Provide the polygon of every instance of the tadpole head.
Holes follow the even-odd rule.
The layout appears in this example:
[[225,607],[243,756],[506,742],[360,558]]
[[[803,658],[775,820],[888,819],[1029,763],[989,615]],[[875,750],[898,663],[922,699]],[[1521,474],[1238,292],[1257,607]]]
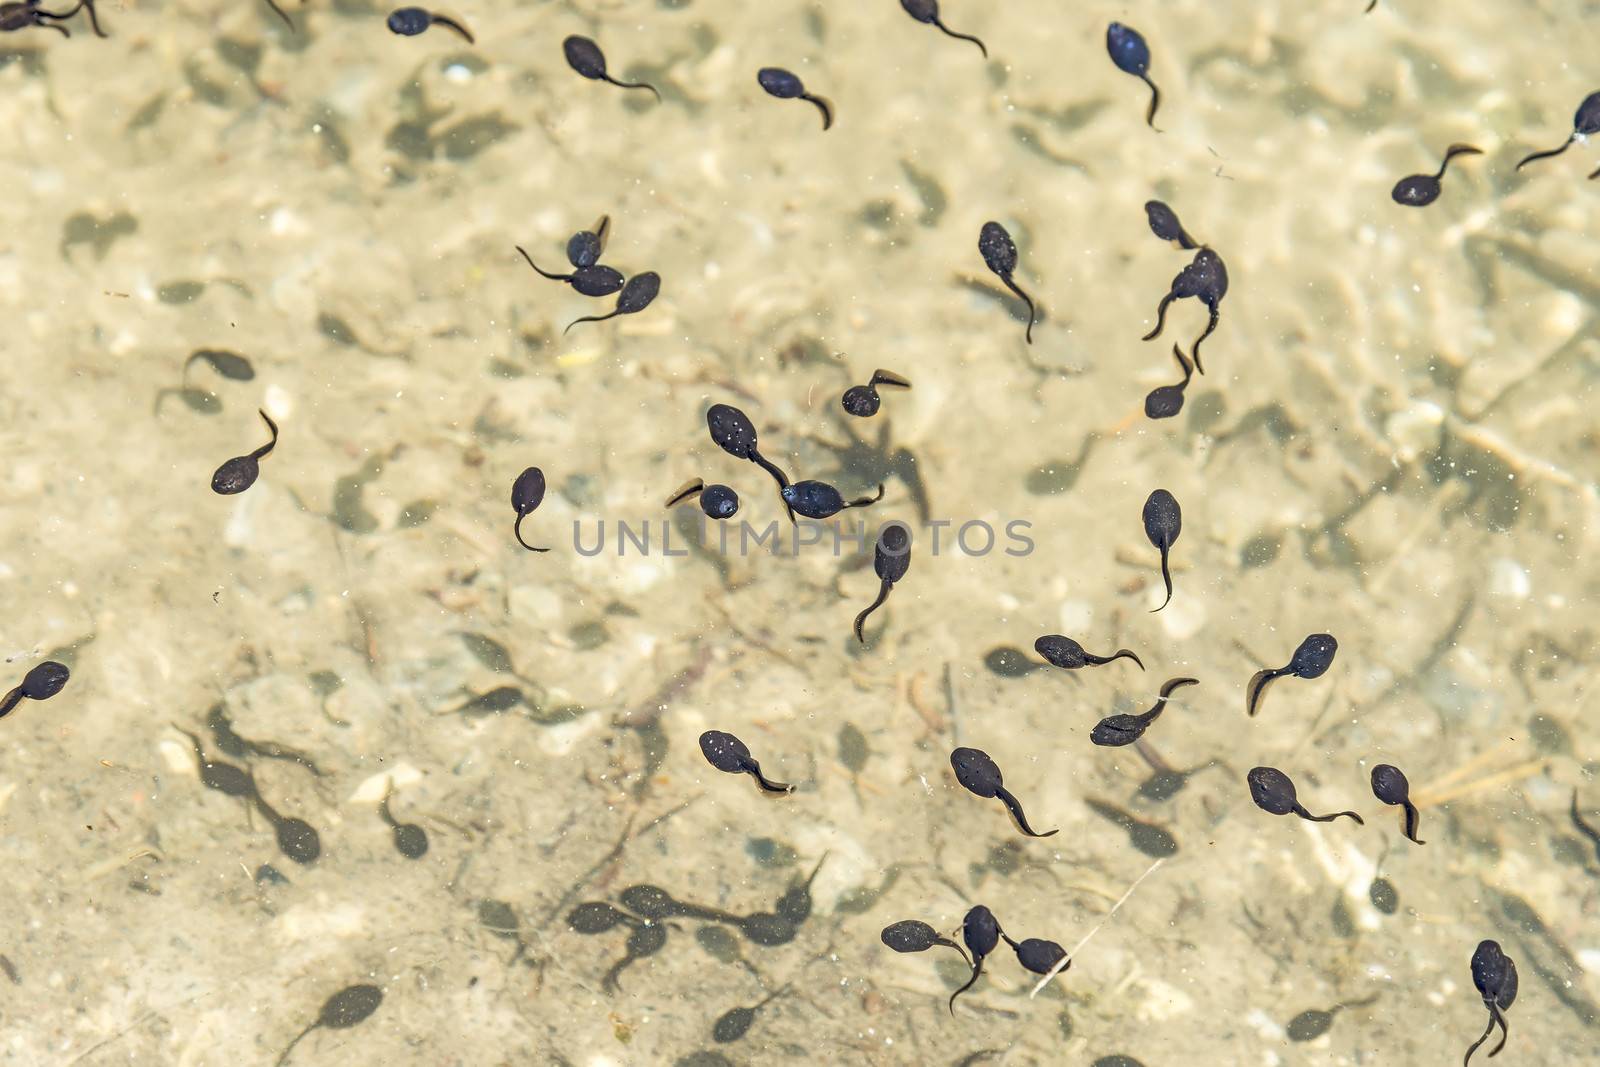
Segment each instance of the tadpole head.
[[1386,764],[1380,764],[1373,767],[1371,774],[1371,785],[1375,797],[1385,804],[1396,805],[1404,803],[1408,798],[1409,785],[1405,775],[1396,767]]
[[909,530],[901,523],[890,523],[882,528],[876,541],[874,562],[875,572],[881,581],[895,583],[902,579],[909,570],[911,542]]
[[841,399],[841,404],[846,413],[854,417],[865,418],[875,415],[881,407],[881,397],[872,386],[858,385],[846,390]]
[[1575,113],[1574,120],[1574,131],[1579,134],[1589,136],[1600,132],[1600,90],[1586,96]]
[[1108,53],[1118,69],[1128,74],[1141,77],[1148,72],[1150,61],[1150,52],[1146,41],[1139,32],[1118,22],[1111,22],[1107,29],[1106,42]]
[[1149,540],[1158,548],[1170,548],[1180,536],[1182,524],[1181,509],[1175,497],[1167,490],[1158,488],[1149,495],[1142,511],[1143,526]]
[[743,773],[751,757],[749,750],[741,740],[729,733],[709,729],[700,735],[699,744],[703,755],[714,768],[729,773]]
[[1296,790],[1289,777],[1278,769],[1266,767],[1256,767],[1247,773],[1247,781],[1253,802],[1261,809],[1275,815],[1286,815],[1292,812],[1297,802]]
[[791,99],[800,97],[805,91],[802,81],[794,74],[786,69],[769,67],[760,69],[757,76],[758,83],[768,94],[781,99]]
[[714,404],[707,411],[706,419],[712,440],[723,450],[736,458],[749,459],[756,450],[758,442],[756,429],[747,415],[737,408],[724,404]]
[[70,671],[65,665],[54,661],[45,661],[31,668],[24,677],[20,687],[22,695],[32,700],[45,700],[59,693],[70,678]]
[[724,520],[732,517],[739,510],[739,499],[735,490],[728,486],[720,484],[714,484],[705,487],[700,496],[700,506],[706,515],[714,519]]
[[565,57],[571,68],[585,78],[594,79],[604,79],[606,72],[606,60],[597,43],[591,39],[580,35],[572,35],[564,39],[562,47]]
[[541,469],[537,467],[528,467],[515,479],[511,493],[511,503],[516,514],[520,516],[533,512],[543,500],[546,490],[546,479]]
[[884,945],[899,953],[913,953],[925,951],[939,942],[939,935],[930,925],[920,920],[910,919],[893,923],[882,929],[880,939]]
[[994,951],[1001,937],[1001,929],[997,920],[990,909],[980,904],[969,910],[963,921],[962,934],[965,944],[974,957],[985,957]]
[[600,235],[592,231],[580,231],[572,236],[567,243],[566,251],[569,261],[574,268],[581,269],[595,266],[598,262],[603,249]]
[[1290,671],[1297,677],[1308,680],[1318,678],[1330,668],[1336,655],[1338,644],[1335,638],[1328,634],[1314,634],[1308,636],[1300,643],[1292,657],[1289,667]]
[[650,305],[659,294],[661,283],[660,275],[653,271],[646,271],[628,279],[618,298],[617,312],[623,314],[637,313]]
[[950,758],[952,768],[959,784],[979,797],[990,798],[996,797],[1003,786],[1003,777],[997,765],[987,753],[971,747],[958,747],[952,751]]
[[982,225],[978,245],[979,251],[987,267],[996,274],[1003,277],[1008,276],[1015,271],[1018,260],[1017,247],[1007,230],[999,222],[989,221]]
[[1079,642],[1062,635],[1043,635],[1034,642],[1034,650],[1050,664],[1062,669],[1076,669],[1084,667],[1087,663],[1087,654]]

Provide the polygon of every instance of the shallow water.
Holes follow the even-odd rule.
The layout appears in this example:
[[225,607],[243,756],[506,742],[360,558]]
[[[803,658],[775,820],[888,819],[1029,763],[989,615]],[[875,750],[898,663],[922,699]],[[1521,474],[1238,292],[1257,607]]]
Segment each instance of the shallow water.
[[[0,928],[0,1059],[15,1064],[270,1064],[344,987],[383,988],[370,1019],[311,1031],[288,1062],[474,1064],[851,1063],[1434,1064],[1458,1058],[1486,1021],[1467,964],[1479,939],[1496,938],[1521,969],[1504,1064],[1585,1062],[1600,1054],[1600,856],[1569,817],[1573,796],[1600,826],[1593,673],[1600,289],[1592,145],[1514,172],[1515,161],[1568,135],[1596,37],[1578,5],[1152,4],[1072,10],[1038,0],[943,3],[944,19],[991,53],[911,21],[896,5],[609,1],[450,8],[478,37],[390,35],[375,5],[290,5],[291,34],[263,4],[103,2],[105,39],[33,28],[0,39],[4,386],[0,384],[0,650],[15,681],[44,658],[72,668],[62,694],[10,713],[0,799],[9,919]],[[734,485],[752,530],[788,526],[769,478],[710,444],[703,415],[719,401],[749,411],[773,462],[859,497],[887,484],[858,545],[755,548],[681,554],[694,512],[659,505],[689,477]],[[1226,260],[1231,286],[1180,416],[1156,423],[1141,408],[1206,321],[1193,299],[1174,303],[1160,339],[1139,341],[1187,255],[1151,237],[1141,205],[1155,196]],[[894,955],[878,931],[908,917],[949,933],[981,901],[1012,935],[1087,945],[1040,996],[1003,944],[951,1017],[945,1000],[968,974],[951,951]],[[630,932],[575,933],[571,911],[648,883],[705,909],[764,915],[815,869],[811,913],[795,927],[667,918],[662,948],[607,980]],[[532,274],[513,246],[553,271],[569,234],[610,215],[606,263],[663,276],[662,296],[640,315],[562,329],[611,307]],[[316,861],[286,858],[262,812],[202,786],[190,740],[249,770],[271,808],[317,829]],[[912,566],[856,644],[850,622],[876,593],[869,538],[890,517],[913,524]],[[1045,840],[1018,836],[1000,804],[962,792],[949,770],[956,745],[990,752]],[[1284,769],[1312,811],[1359,810],[1367,825],[1274,819],[1250,806],[1244,773],[1257,763]],[[1075,672],[992,669],[1047,632],[1143,658]],[[1254,720],[1244,715],[1245,683],[1318,631],[1340,640],[1326,676],[1276,681]],[[1104,25],[1115,17],[1147,35],[1164,103],[1149,130],[1146,88],[1105,58]],[[989,219],[1017,238],[1017,281],[1042,307],[1034,338],[975,248]],[[1170,607],[1138,515],[1158,485],[1183,504]],[[789,797],[709,768],[695,739],[713,727],[739,735]],[[1136,750],[1088,743],[1099,717],[1146,710],[1174,677],[1192,677]],[[598,38],[619,77],[657,84],[665,101],[578,78],[560,55],[565,34]],[[1420,848],[1367,787],[1375,762],[1403,767],[1423,808]],[[229,498],[207,490],[215,467],[266,442],[260,408],[282,428],[254,486]],[[845,418],[838,398],[881,366],[910,379],[870,422]],[[759,66],[788,66],[835,106],[836,125],[755,85]],[[1398,207],[1389,189],[1467,142],[1429,208]],[[527,465],[544,470],[550,492],[515,544],[509,486]],[[404,858],[377,808],[390,789],[389,814],[428,833],[426,855]],[[784,989],[734,1042],[715,1041],[719,1016]],[[249,381],[184,363],[197,348],[247,355]],[[1165,800],[1140,794],[1154,762],[1197,773]],[[1325,1033],[1305,1041],[1296,1016],[1344,1003]],[[619,521],[651,534],[650,552],[617,541]],[[1389,914],[1371,902],[1378,874],[1399,898]],[[218,721],[259,749],[229,756]]]

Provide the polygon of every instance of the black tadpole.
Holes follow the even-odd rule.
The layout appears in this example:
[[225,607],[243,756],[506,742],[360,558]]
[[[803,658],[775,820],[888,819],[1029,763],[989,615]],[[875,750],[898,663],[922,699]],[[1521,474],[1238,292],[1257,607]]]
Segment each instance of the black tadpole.
[[1419,811],[1409,796],[1409,784],[1405,775],[1396,767],[1386,764],[1380,764],[1373,767],[1371,774],[1371,785],[1375,797],[1385,804],[1404,807],[1404,836],[1415,844],[1422,845],[1426,843],[1417,837]]
[[865,644],[863,628],[867,618],[886,601],[894,585],[905,576],[909,569],[911,544],[909,531],[902,523],[892,523],[883,527],[876,542],[874,556],[874,570],[880,581],[880,590],[873,602],[855,617],[853,628],[859,642]]
[[1173,589],[1170,573],[1169,560],[1170,550],[1180,536],[1182,523],[1181,508],[1173,495],[1165,489],[1156,489],[1148,497],[1142,512],[1142,520],[1147,539],[1159,550],[1161,571],[1166,591],[1166,600],[1154,612],[1164,609],[1171,600]]
[[1013,278],[1018,262],[1018,250],[1008,231],[999,222],[989,221],[981,227],[978,248],[987,267],[998,276],[1010,291],[1024,301],[1028,309],[1028,320],[1025,332],[1025,341],[1031,345],[1031,331],[1036,319],[1036,309],[1031,297],[1016,284]]
[[173,724],[173,728],[189,739],[196,757],[199,776],[204,787],[227,795],[252,801],[256,798],[257,789],[251,773],[245,769],[226,762],[207,760],[198,736]]
[[349,1029],[366,1020],[378,1009],[384,998],[382,988],[368,984],[358,984],[346,987],[333,995],[325,1002],[316,1020],[294,1038],[278,1059],[276,1067],[282,1067],[295,1047],[307,1034],[316,1029]]
[[1290,1041],[1303,1042],[1314,1040],[1329,1030],[1337,1014],[1348,1008],[1365,1006],[1376,1002],[1379,997],[1375,995],[1355,1001],[1342,1002],[1327,1009],[1309,1009],[1298,1014],[1285,1025],[1285,1032]]
[[1483,1035],[1468,1048],[1464,1056],[1463,1067],[1468,1067],[1473,1054],[1489,1037],[1497,1024],[1502,1028],[1501,1042],[1488,1054],[1491,1059],[1502,1050],[1508,1040],[1509,1032],[1504,1014],[1514,1003],[1518,988],[1518,978],[1514,961],[1504,953],[1500,945],[1492,940],[1482,940],[1476,948],[1470,964],[1473,981],[1489,1014],[1489,1020]]
[[1183,373],[1183,380],[1176,384],[1160,386],[1148,393],[1144,402],[1145,415],[1153,420],[1173,417],[1180,413],[1185,401],[1185,393],[1193,375],[1193,366],[1175,343],[1172,352]]
[[713,519],[726,520],[738,512],[739,500],[736,491],[728,486],[720,484],[706,485],[702,479],[694,478],[678,489],[666,502],[664,507],[671,508],[693,497],[704,514]]
[[974,43],[980,50],[983,56],[987,58],[987,49],[983,42],[977,37],[953,31],[940,20],[938,0],[901,0],[902,7],[912,18],[921,23],[933,25],[948,36]]
[[571,265],[578,269],[596,266],[603,253],[609,229],[609,216],[602,216],[591,230],[580,231],[569,238],[566,248],[566,254]]
[[[613,312],[600,316],[586,316],[575,320],[564,329],[564,334],[579,323],[604,321],[617,316],[638,313],[650,305],[659,294],[661,282],[660,274],[653,271],[646,271],[628,279],[622,288]],[[589,270],[602,270],[610,268],[596,267]]]
[[880,482],[876,495],[846,501],[838,489],[824,482],[813,480],[803,480],[792,483],[781,490],[781,496],[792,512],[816,520],[826,519],[845,509],[867,507],[881,500],[886,487]]
[[956,998],[973,986],[981,976],[986,957],[994,951],[1003,935],[1002,930],[990,909],[980,904],[970,909],[964,918],[962,928],[962,938],[972,957],[972,972],[967,982],[954,992],[949,999],[949,1011],[954,1016],[953,1006]]
[[399,853],[408,859],[419,859],[429,851],[429,840],[424,828],[420,825],[400,822],[393,817],[390,808],[390,801],[393,791],[393,782],[390,778],[378,809],[381,819],[392,828],[394,845]]
[[[1062,959],[1067,956],[1066,950],[1059,944],[1049,940],[1030,938],[1019,943],[1006,936],[1005,940],[1013,949],[1020,964],[1029,972],[1042,975],[1048,975]],[[1070,961],[1065,969],[1070,968]]]
[[1149,126],[1154,129],[1153,119],[1160,102],[1160,92],[1148,75],[1150,52],[1144,37],[1135,30],[1118,22],[1111,22],[1107,29],[1106,42],[1108,52],[1113,62],[1120,71],[1140,78],[1150,89],[1152,95],[1146,118]]
[[1330,634],[1312,634],[1305,638],[1296,649],[1289,663],[1281,668],[1260,670],[1253,676],[1247,686],[1247,715],[1253,717],[1257,714],[1261,697],[1268,684],[1278,678],[1291,675],[1308,681],[1322,676],[1330,667],[1337,651],[1337,640]]
[[846,413],[855,417],[866,418],[875,415],[880,409],[881,399],[876,387],[886,385],[909,389],[912,382],[897,374],[883,369],[876,369],[867,384],[854,386],[846,390],[841,399],[841,404]]
[[1170,679],[1161,686],[1158,702],[1148,711],[1141,714],[1118,714],[1101,719],[1092,730],[1090,736],[1093,744],[1103,747],[1122,747],[1138,741],[1164,710],[1171,693],[1184,686],[1199,684],[1198,680],[1190,678]]
[[60,692],[71,676],[67,666],[56,661],[45,661],[36,665],[26,673],[22,682],[0,698],[0,718],[6,716],[24,699],[39,701],[49,699]]
[[596,42],[589,38],[573,34],[564,39],[562,45],[565,58],[572,69],[586,79],[602,81],[626,89],[644,89],[650,91],[658,101],[662,98],[658,90],[646,83],[628,83],[617,80],[608,74],[606,59]]
[[899,953],[918,953],[936,947],[948,947],[958,952],[970,967],[972,962],[960,945],[941,935],[930,925],[920,920],[908,919],[889,924],[880,932],[880,940],[886,946]]
[[190,368],[197,362],[204,363],[209,366],[221,377],[235,381],[247,381],[255,379],[255,371],[249,359],[242,355],[227,350],[207,349],[196,349],[185,361],[182,377],[186,384]]
[[1088,653],[1076,640],[1061,635],[1049,634],[1036,639],[1034,646],[1035,651],[1050,664],[1059,668],[1072,670],[1090,666],[1105,665],[1122,658],[1130,659],[1143,671],[1143,663],[1136,654],[1126,649],[1119,649],[1110,656],[1100,656]]
[[665,945],[668,931],[665,925],[652,922],[646,922],[633,926],[624,945],[625,955],[609,968],[602,980],[602,989],[609,993],[621,990],[619,978],[622,972],[636,961],[656,954]]
[[303,819],[283,816],[270,806],[257,789],[252,792],[249,797],[263,817],[274,826],[278,847],[285,856],[300,864],[314,863],[320,856],[320,838],[314,827]]
[[0,4],[0,32],[16,31],[35,26],[50,28],[58,31],[65,37],[71,37],[70,31],[57,23],[69,19],[80,10],[86,10],[94,33],[101,38],[107,37],[98,24],[93,0],[80,0],[72,9],[59,13],[44,11],[39,6],[41,0],[23,0],[18,2]]
[[1481,150],[1471,145],[1452,144],[1447,149],[1439,170],[1434,175],[1410,175],[1400,180],[1392,191],[1392,199],[1403,206],[1422,207],[1432,203],[1440,196],[1442,189],[1441,180],[1451,160],[1457,156],[1482,154]]
[[1050,837],[1059,832],[1056,828],[1043,833],[1036,832],[1030,827],[1020,804],[1014,796],[1004,788],[1001,770],[988,754],[975,748],[959,747],[952,751],[950,761],[959,784],[982,799],[998,798],[1005,806],[1021,832],[1027,836],[1038,838]]
[[1199,354],[1200,345],[1214,331],[1220,320],[1220,304],[1228,289],[1228,278],[1225,265],[1218,254],[1211,248],[1203,246],[1197,250],[1193,260],[1174,277],[1168,292],[1158,304],[1158,321],[1154,328],[1141,339],[1148,341],[1157,337],[1164,328],[1164,319],[1167,308],[1176,299],[1196,298],[1207,307],[1209,315],[1207,326],[1192,345],[1191,356],[1197,373],[1205,374]]
[[1580,136],[1589,136],[1600,132],[1600,90],[1588,95],[1579,106],[1574,116],[1573,125],[1573,132],[1561,146],[1552,150],[1537,152],[1526,157],[1517,164],[1515,169],[1519,170],[1530,162],[1559,155],[1566,151]]
[[622,274],[614,268],[599,264],[577,267],[572,273],[560,274],[545,271],[532,260],[530,254],[520,246],[514,246],[533,270],[545,278],[565,282],[582,295],[590,297],[602,297],[615,293],[624,288],[624,279]]
[[1570,809],[1570,817],[1576,829],[1591,841],[1594,847],[1597,860],[1600,860],[1600,830],[1586,822],[1580,812],[1578,790],[1574,787]]
[[[713,404],[707,411],[706,418],[709,432],[715,444],[730,455],[753,462],[767,472],[778,484],[780,492],[790,484],[787,474],[759,453],[757,432],[753,423],[742,410],[725,404]],[[792,510],[788,513],[793,520]]]
[[1179,247],[1186,250],[1196,250],[1200,245],[1184,229],[1174,211],[1164,202],[1157,200],[1146,201],[1145,208],[1148,222],[1153,233],[1163,240],[1174,243]]
[[460,35],[470,44],[475,44],[475,38],[465,26],[451,18],[436,14],[419,7],[404,7],[391,12],[386,21],[387,26],[393,34],[404,36],[418,36],[434,25],[445,26]]
[[822,114],[824,131],[830,129],[833,121],[832,107],[825,98],[813,95],[807,92],[798,76],[783,68],[767,67],[758,71],[757,80],[762,89],[775,98],[784,99],[802,99],[816,106]]
[[211,482],[212,491],[220,495],[233,495],[243,492],[253,485],[259,474],[259,461],[273,450],[278,439],[278,427],[264,411],[257,411],[272,433],[268,443],[247,455],[232,458],[223,463],[214,473]]
[[759,1011],[773,1000],[789,991],[790,986],[786,985],[768,995],[755,1005],[736,1007],[726,1012],[715,1021],[712,1031],[712,1039],[718,1043],[730,1043],[742,1039],[753,1024]]
[[523,520],[540,506],[546,491],[546,481],[542,470],[537,467],[528,467],[518,476],[513,485],[511,495],[511,503],[516,514],[514,529],[514,537],[525,549],[535,552],[549,552],[549,549],[530,545],[521,537],[520,530]]
[[786,794],[791,793],[796,789],[793,785],[771,781],[764,776],[759,763],[753,758],[744,743],[732,734],[710,729],[700,735],[699,744],[702,752],[708,762],[719,771],[736,774],[747,774],[756,780],[762,790],[769,793]]
[[1252,799],[1257,806],[1270,814],[1281,816],[1293,813],[1306,821],[1321,822],[1330,822],[1340,817],[1347,817],[1364,826],[1364,821],[1356,812],[1344,811],[1322,816],[1312,815],[1298,802],[1295,787],[1287,775],[1277,769],[1265,767],[1255,767],[1247,773],[1247,781]]

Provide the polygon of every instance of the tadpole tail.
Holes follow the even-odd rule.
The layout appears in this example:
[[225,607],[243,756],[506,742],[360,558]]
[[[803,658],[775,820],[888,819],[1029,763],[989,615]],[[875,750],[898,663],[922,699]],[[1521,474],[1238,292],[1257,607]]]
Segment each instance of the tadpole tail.
[[1121,658],[1131,659],[1143,671],[1145,668],[1138,656],[1129,649],[1119,649],[1107,658],[1086,653],[1085,658],[1088,663],[1095,666],[1105,665]]
[[953,31],[940,20],[936,18],[933,24],[942,32],[951,37],[971,42],[978,46],[984,57],[988,56],[986,45],[977,37]]
[[630,83],[622,82],[613,78],[608,75],[605,80],[616,86],[628,89],[645,89],[651,91],[658,102],[662,99],[658,90],[653,86],[646,83]]
[[[781,491],[790,485],[789,479],[783,471],[753,448],[752,449],[749,458],[775,479]],[[796,523],[795,514],[788,501],[784,499],[784,505],[791,523]]]
[[475,38],[466,27],[450,18],[433,13],[431,20],[434,24],[443,25],[455,31],[470,44],[475,44]]
[[1375,8],[1378,0],[1371,0],[1365,9],[1364,13],[1370,14]]
[[614,311],[605,315],[583,317],[573,321],[564,329],[563,334],[569,332],[572,327],[580,323],[587,322],[597,322],[606,320],[615,317],[622,313],[619,311]]
[[1331,822],[1341,817],[1348,817],[1360,825],[1364,825],[1364,821],[1360,815],[1351,811],[1343,811],[1321,816],[1312,815],[1302,806],[1297,803],[1292,810],[1302,818],[1308,821],[1323,823]]
[[793,792],[795,787],[790,784],[775,782],[765,777],[758,762],[751,758],[747,771],[757,782],[764,792],[786,794]]
[[1178,363],[1184,375],[1183,381],[1178,386],[1180,391],[1186,388],[1192,379],[1195,367],[1183,353],[1180,346],[1174,342],[1173,349],[1173,356]]
[[1152,609],[1151,613],[1155,613],[1164,609],[1170,602],[1173,592],[1173,587],[1170,574],[1169,561],[1169,554],[1167,549],[1161,549],[1161,570],[1166,592],[1166,598],[1158,608]]
[[[263,0],[266,4],[284,23],[289,28],[291,32],[296,32],[293,22],[274,0]],[[91,21],[92,19],[92,8],[91,10]]]
[[264,411],[257,411],[271,431],[271,438],[268,443],[250,453],[250,459],[258,460],[269,454],[276,445],[279,435],[278,426]]
[[4,697],[0,699],[0,719],[10,713],[20,702],[23,697],[22,687],[18,686],[6,693]]
[[1433,176],[1437,180],[1444,176],[1450,162],[1455,157],[1461,155],[1475,155],[1482,154],[1482,151],[1474,146],[1459,143],[1450,145],[1447,149],[1438,172]]
[[893,583],[883,580],[878,597],[854,619],[854,631],[860,643],[865,644],[863,629],[864,624],[869,615],[884,603],[892,588]]
[[1288,668],[1280,669],[1264,669],[1257,672],[1247,685],[1247,715],[1252,718],[1258,713],[1260,700],[1265,689],[1268,684],[1288,673]]
[[1191,349],[1191,357],[1196,370],[1201,376],[1205,374],[1199,355],[1200,344],[1214,331],[1218,324],[1220,316],[1217,308],[1211,307],[1208,324],[1204,331],[1196,340]]
[[1463,1061],[1463,1067],[1469,1067],[1471,1057],[1481,1045],[1487,1041],[1495,1026],[1495,1010],[1491,1007],[1490,1019],[1483,1034],[1467,1049]]
[[704,483],[702,479],[693,479],[666,501],[664,507],[669,509],[674,507],[693,496],[703,491]]
[[1419,820],[1419,812],[1416,806],[1409,799],[1404,802],[1404,835],[1415,844],[1423,845],[1426,843],[1417,837],[1417,832]]
[[853,508],[869,506],[881,500],[885,491],[885,484],[880,482],[876,495],[871,497],[863,497],[849,502],[844,505],[845,508]]
[[935,943],[940,946],[951,948],[958,952],[969,967],[973,966],[973,962],[961,945],[952,940],[940,936]]
[[1036,319],[1036,309],[1032,300],[1012,279],[1009,275],[1001,275],[1002,280],[1009,290],[1024,301],[1028,309],[1029,315],[1025,336],[1027,343],[1031,344],[1031,331]]
[[1009,791],[1002,787],[997,790],[996,795],[1006,807],[1021,832],[1027,836],[1037,838],[1044,838],[1056,835],[1060,830],[1055,829],[1042,833],[1034,831],[1028,823],[1020,804]]
[[1158,306],[1158,320],[1156,325],[1150,333],[1144,335],[1141,339],[1147,341],[1159,336],[1164,328],[1164,318],[1167,308],[1175,297],[1170,291],[1161,300]]
[[1163,684],[1159,692],[1160,698],[1165,701],[1177,690],[1186,686],[1199,684],[1199,679],[1181,677],[1168,680]]
[[807,93],[802,93],[799,98],[811,103],[821,111],[823,118],[823,131],[830,129],[833,122],[833,114],[829,102],[824,98]]
[[280,1067],[287,1062],[289,1056],[298,1043],[313,1030],[316,1029],[318,1024],[314,1022],[295,1037],[285,1049],[276,1062],[274,1067]]
[[1158,132],[1163,132],[1154,126],[1153,119],[1160,103],[1160,91],[1146,73],[1139,76],[1151,90],[1152,96],[1147,112],[1147,125]]
[[981,976],[985,957],[979,956],[973,964],[972,973],[967,982],[953,993],[949,999],[949,1013],[954,1017],[953,1007],[955,999],[972,987]]
[[514,246],[535,272],[548,279],[566,282],[571,279],[571,274],[566,275],[554,274],[544,271],[532,260],[530,255],[520,246]]
[[100,38],[105,39],[110,36],[102,31],[98,23],[95,6],[93,0],[80,0],[80,7],[86,9],[94,32]]
[[523,547],[529,551],[536,552],[546,552],[551,551],[547,548],[543,548],[530,545],[523,539],[520,533],[520,527],[523,520],[527,516],[519,514],[514,525],[514,537]]
[[1539,152],[1530,155],[1521,160],[1513,170],[1519,170],[1527,164],[1536,160],[1557,156],[1565,152],[1574,142],[1576,138],[1575,132],[1564,144],[1555,149]]
[[1492,1003],[1488,1005],[1491,1015],[1491,1026],[1497,1021],[1503,1031],[1499,1043],[1488,1053],[1488,1057],[1492,1059],[1505,1047],[1509,1037],[1509,1028],[1506,1020],[1496,1004]]

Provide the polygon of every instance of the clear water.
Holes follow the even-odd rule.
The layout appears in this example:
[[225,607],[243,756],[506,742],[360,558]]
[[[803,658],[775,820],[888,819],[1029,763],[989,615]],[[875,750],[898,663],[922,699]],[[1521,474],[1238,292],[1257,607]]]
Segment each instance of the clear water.
[[[44,658],[71,666],[67,688],[3,719],[0,1060],[22,1064],[272,1064],[306,1026],[290,1064],[862,1063],[1429,1064],[1456,1062],[1487,1021],[1467,964],[1479,939],[1498,939],[1521,972],[1504,1064],[1589,1063],[1600,1053],[1600,856],[1571,820],[1572,798],[1600,826],[1594,703],[1600,262],[1592,145],[1513,171],[1567,135],[1596,43],[1588,5],[1258,4],[945,2],[943,18],[991,53],[912,21],[895,4],[609,0],[449,8],[477,37],[391,35],[382,8],[345,0],[288,6],[293,34],[263,4],[100,4],[107,39],[32,28],[0,38],[1,208],[0,641],[11,686]],[[789,527],[769,478],[711,445],[703,415],[717,401],[748,411],[773,462],[859,497],[887,484],[857,543],[687,548],[694,511],[660,504],[690,477],[735,486],[752,532]],[[1141,407],[1206,321],[1195,300],[1176,302],[1160,339],[1140,342],[1185,254],[1151,237],[1141,205],[1156,196],[1225,259],[1232,284],[1179,417],[1152,422]],[[878,931],[910,917],[951,935],[979,902],[1013,935],[1087,945],[1040,995],[1003,944],[951,1016],[945,1001],[968,974],[954,952],[890,953]],[[651,884],[704,909],[763,915],[815,870],[810,916],[788,928],[677,916],[636,937],[665,943],[606,983],[631,931],[574,932],[572,910]],[[554,271],[570,233],[610,215],[607,263],[662,275],[662,296],[639,315],[563,328],[612,307],[533,274],[514,246]],[[286,857],[263,811],[202,785],[188,730],[212,759],[248,767],[273,812],[316,829],[317,860]],[[1145,663],[1018,673],[992,651],[1056,632]],[[958,744],[990,752],[1045,840],[1020,837],[1000,804],[962,792],[949,769]],[[1367,825],[1275,819],[1251,807],[1243,775],[1257,763],[1286,770],[1312,811],[1359,810]],[[889,517],[913,524],[913,563],[857,644],[850,623],[877,593],[870,540]],[[1326,676],[1276,681],[1256,719],[1244,715],[1245,683],[1318,631],[1340,640]],[[975,248],[991,218],[1017,238],[1017,281],[1042,307],[1033,338]],[[1146,88],[1106,59],[1104,25],[1115,17],[1145,32],[1164,103],[1149,130]],[[1188,677],[1140,751],[1091,746],[1096,719],[1148,708],[1165,678]],[[1158,485],[1183,504],[1170,607],[1138,516]],[[739,735],[788,797],[710,769],[695,742],[707,728]],[[578,78],[560,54],[567,33],[598,38],[617,76],[656,84],[665,100]],[[1373,763],[1400,765],[1422,807],[1420,848],[1367,788]],[[870,422],[845,418],[838,397],[882,366],[910,379]],[[755,85],[760,66],[787,66],[834,105],[836,125]],[[210,493],[214,468],[267,442],[261,408],[282,432],[247,492]],[[1469,142],[1426,209],[1397,207],[1389,189]],[[531,464],[547,473],[549,495],[514,543],[509,486]],[[246,355],[249,381],[184,362],[200,348]],[[427,833],[426,855],[402,856],[378,805]],[[1156,762],[1196,773],[1165,800],[1140,794]],[[778,992],[736,1041],[717,1020]],[[1296,1016],[1346,1003],[1324,1032]]]

